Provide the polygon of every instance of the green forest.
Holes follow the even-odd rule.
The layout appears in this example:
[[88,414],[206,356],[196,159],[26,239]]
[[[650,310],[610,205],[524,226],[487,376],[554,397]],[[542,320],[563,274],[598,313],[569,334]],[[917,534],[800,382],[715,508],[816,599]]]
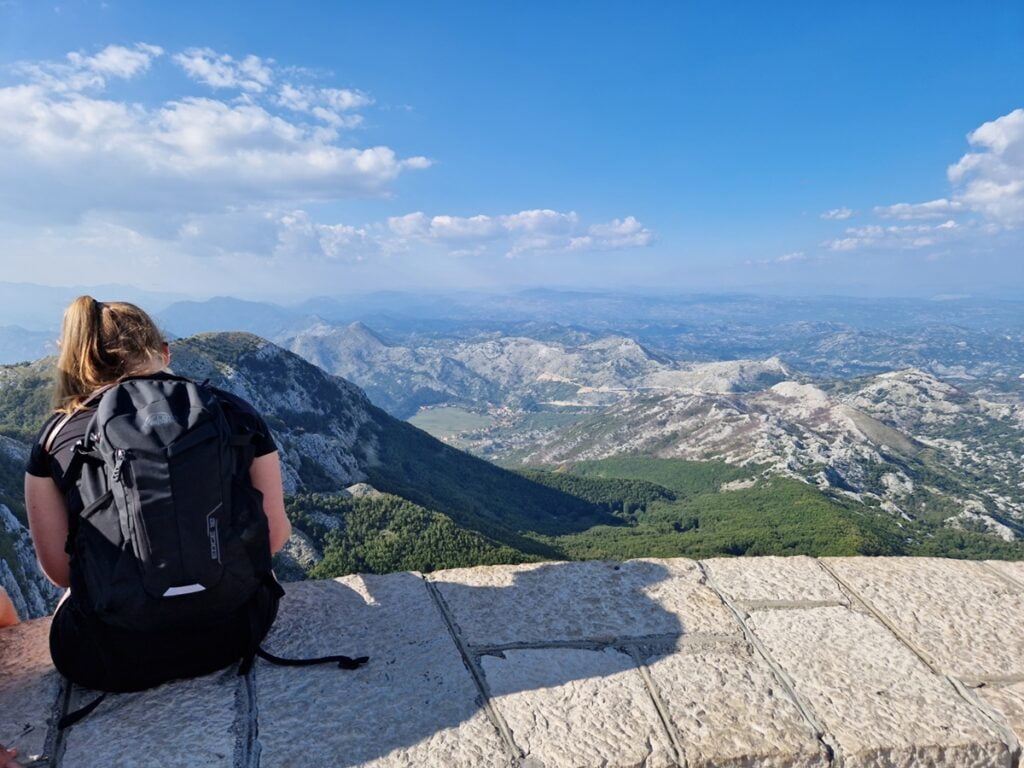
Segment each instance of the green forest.
[[[782,477],[761,477],[758,468],[738,468],[719,462],[700,462],[640,457],[627,457],[520,471],[533,497],[523,500],[516,527],[491,523],[489,516],[463,514],[480,508],[476,490],[463,494],[460,484],[435,485],[431,504],[419,504],[392,494],[354,500],[330,495],[308,495],[292,498],[288,509],[294,524],[322,547],[323,559],[308,575],[322,579],[356,571],[429,570],[478,564],[513,563],[540,559],[625,559],[639,557],[694,557],[777,555],[920,555],[978,559],[1024,559],[1024,544],[1006,542],[976,531],[951,529],[936,523],[897,521],[871,508],[824,494],[800,480]],[[558,516],[533,529],[521,512],[545,501],[544,493],[529,486],[542,486],[572,499],[557,497],[564,511],[560,531]],[[721,490],[722,484],[745,479],[735,490]],[[320,522],[330,516],[333,529]]]

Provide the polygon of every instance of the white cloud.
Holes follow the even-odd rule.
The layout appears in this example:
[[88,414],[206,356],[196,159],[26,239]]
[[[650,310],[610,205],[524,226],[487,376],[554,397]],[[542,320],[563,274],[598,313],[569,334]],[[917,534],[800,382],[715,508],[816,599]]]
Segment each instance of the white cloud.
[[963,228],[950,218],[941,224],[933,225],[901,225],[883,226],[875,224],[845,229],[845,237],[825,241],[824,245],[831,251],[851,251],[865,249],[910,250],[933,246],[947,241],[953,237],[959,235]]
[[852,217],[856,213],[852,209],[843,207],[840,208],[832,209],[820,214],[820,218],[828,220],[846,220]]
[[777,259],[776,260],[777,263],[788,263],[806,260],[806,253],[799,251],[795,252],[791,252],[784,254]]
[[748,266],[769,266],[782,264],[797,263],[807,261],[808,257],[806,253],[802,251],[796,251],[787,253],[775,258],[771,258],[756,260],[748,260],[744,263]]
[[1024,109],[1016,109],[1008,114],[983,124],[968,136],[968,140],[975,150],[966,154],[947,170],[948,178],[959,190],[958,198],[967,206],[991,221],[1006,227],[1016,227],[1024,224]]
[[873,208],[873,213],[881,218],[892,218],[902,220],[925,219],[943,218],[962,211],[964,206],[960,201],[942,198],[918,204],[902,203],[886,206],[877,206]]
[[362,121],[362,116],[353,111],[373,104],[373,100],[366,94],[358,90],[314,87],[285,82],[277,91],[274,101],[277,105],[293,111],[312,115],[332,126],[342,128],[350,128],[358,126]]
[[214,88],[228,88],[260,93],[270,86],[273,80],[272,68],[273,60],[265,60],[252,54],[238,60],[227,54],[221,54],[209,48],[191,48],[173,56],[173,60],[193,79]]
[[654,235],[632,216],[582,227],[576,212],[561,212],[548,209],[534,209],[500,216],[479,215],[468,217],[441,215],[429,217],[421,211],[388,219],[387,225],[391,233],[401,238],[458,247],[460,253],[486,253],[488,243],[499,243],[505,250],[505,255],[514,257],[534,252],[592,251],[615,250],[651,245]]
[[[853,251],[868,249],[893,251],[922,249],[947,245],[953,241],[978,247],[1000,233],[1024,226],[1024,108],[1016,110],[983,124],[966,137],[972,149],[946,170],[952,188],[947,196],[918,203],[900,203],[873,207],[872,212],[877,218],[907,222],[936,220],[942,223],[892,225],[872,224],[847,229],[843,236],[828,240],[821,245],[832,251]],[[835,209],[822,214],[822,218],[842,220],[848,218],[849,209]]]
[[[340,142],[336,126],[275,109],[274,99],[258,93],[274,81],[269,61],[250,55],[238,60],[206,49],[193,49],[174,57],[203,82],[248,91],[246,100],[185,96],[149,106],[109,97],[104,91],[110,78],[140,77],[164,51],[156,46],[141,43],[131,47],[109,46],[93,56],[71,53],[65,62],[40,62],[18,66],[23,82],[0,88],[0,165],[6,170],[0,181],[0,204],[35,219],[66,221],[100,209],[114,220],[126,212],[149,211],[154,220],[169,214],[181,216],[260,204],[276,205],[382,194],[406,170],[427,168],[431,161],[422,157],[402,158],[388,146],[353,147]],[[320,88],[313,92],[324,109],[342,109],[354,120],[356,108],[371,101],[359,92]]]
[[12,69],[43,90],[56,93],[64,93],[103,89],[110,78],[131,79],[148,71],[154,59],[163,55],[164,51],[158,46],[145,43],[138,43],[131,47],[110,45],[91,56],[78,51],[69,52],[63,61],[21,62]]

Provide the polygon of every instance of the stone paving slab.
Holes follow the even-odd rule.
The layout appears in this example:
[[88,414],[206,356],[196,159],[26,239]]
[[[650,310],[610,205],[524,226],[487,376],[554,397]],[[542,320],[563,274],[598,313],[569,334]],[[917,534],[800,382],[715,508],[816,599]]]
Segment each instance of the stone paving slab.
[[500,646],[519,643],[540,643],[606,641],[616,638],[669,634],[712,633],[728,634],[740,632],[739,625],[719,597],[703,583],[703,577],[695,561],[682,559],[616,561],[596,561],[483,567],[440,571],[428,576],[444,599],[465,641],[475,647]]
[[701,561],[709,573],[716,586],[735,602],[786,602],[817,601],[848,602],[834,579],[813,558],[805,556],[767,556],[755,558],[714,558]]
[[826,765],[827,761],[824,747],[767,665],[745,642],[709,644],[690,649],[681,645],[670,654],[655,656],[645,660],[654,688],[664,703],[688,768],[718,768],[722,766],[756,766],[760,768],[807,768]]
[[21,758],[35,758],[44,752],[48,726],[58,699],[60,678],[52,666],[49,653],[48,638],[50,618],[28,621],[0,630],[0,745],[17,749]]
[[351,576],[331,581],[290,583],[277,621],[265,645],[270,652],[285,656],[306,657],[342,653],[352,656],[369,655],[370,662],[358,670],[341,670],[333,665],[286,669],[258,661],[255,674],[259,716],[259,741],[262,747],[261,768],[367,766],[508,766],[511,753],[486,715],[479,692],[420,575],[410,573]]
[[[236,695],[245,681],[237,676],[237,665],[207,676],[174,682],[144,692],[109,695],[94,712],[65,732],[64,766],[116,766],[126,768],[190,768],[194,766],[229,767],[235,765],[236,730]],[[92,701],[98,693],[75,687],[69,706],[72,711]]]
[[985,563],[1009,578],[1018,585],[1024,588],[1024,561],[985,561]]
[[986,686],[975,689],[975,693],[986,703],[1003,715],[1007,725],[1014,734],[1020,743],[1024,744],[1024,681],[1003,686]]
[[968,704],[945,678],[936,675],[872,616],[840,607],[824,607],[799,610],[769,610],[752,612],[747,623],[793,681],[797,692],[806,699],[842,752],[845,767],[891,766],[948,768],[1008,767],[1011,754],[999,735],[978,709]]
[[1014,587],[979,563],[935,558],[853,558],[828,558],[823,560],[861,596],[866,599],[943,672],[970,681],[1024,674],[1024,590]]
[[640,766],[658,768],[675,765],[673,749],[641,677],[630,655],[610,649],[599,651],[572,649],[507,650],[502,657],[486,655],[480,659],[495,706],[509,725],[514,742],[524,752],[529,766]]

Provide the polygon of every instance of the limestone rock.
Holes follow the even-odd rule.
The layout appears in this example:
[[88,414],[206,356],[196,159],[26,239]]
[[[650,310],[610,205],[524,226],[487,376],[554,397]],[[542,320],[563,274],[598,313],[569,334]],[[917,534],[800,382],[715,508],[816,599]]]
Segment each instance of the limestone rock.
[[860,595],[865,598],[942,671],[973,681],[1024,673],[1024,590],[1015,587],[979,563],[935,558],[856,558],[825,558],[825,562]]
[[466,642],[477,647],[524,643],[579,641],[606,641],[615,638],[699,633],[736,634],[740,629],[721,599],[705,585],[696,562],[683,559],[658,560],[597,561],[469,568],[435,572],[428,577],[438,588]]
[[655,689],[663,700],[689,768],[708,768],[725,765],[785,768],[820,766],[825,764],[824,749],[811,728],[767,665],[747,644],[718,642],[695,647],[681,644],[670,652],[647,659],[646,664]]
[[611,649],[599,650],[549,649],[507,651],[502,656],[484,655],[481,662],[495,706],[508,724],[514,741],[533,766],[620,766],[667,767],[675,764],[671,743],[659,720],[657,711],[630,656]]
[[1004,718],[1007,726],[1014,734],[1019,742],[1024,743],[1024,682],[1018,682],[1010,684],[986,686],[976,689],[975,693],[987,704],[1000,713]]
[[32,759],[43,754],[52,717],[57,704],[60,680],[51,663],[48,647],[48,635],[50,622],[48,618],[29,621],[0,630],[0,745],[17,749],[21,757]]
[[280,581],[298,581],[304,579],[307,572],[321,560],[323,556],[316,544],[301,530],[293,529],[289,538],[282,550],[274,558],[274,571]]
[[908,768],[923,765],[954,768],[1009,765],[1009,750],[981,712],[969,705],[945,678],[935,675],[882,625],[868,615],[841,607],[823,607],[798,610],[756,610],[747,621],[772,655],[794,681],[797,692],[809,702],[829,733],[837,740],[846,767],[904,766]]
[[[199,678],[174,682],[146,691],[108,696],[93,713],[65,732],[66,748],[62,762],[64,766],[115,766],[127,768],[188,768],[199,765],[214,768],[232,768],[235,764],[236,741],[244,727],[236,714],[236,699],[245,697],[239,689],[246,681],[237,675],[237,667],[233,665],[225,670]],[[69,709],[81,707],[94,699],[98,693],[76,688]]]
[[369,663],[356,670],[340,670],[334,665],[282,669],[259,661],[255,674],[260,725],[261,768],[335,766],[503,766],[511,763],[511,756],[485,711],[479,692],[419,574],[397,573],[383,576],[351,576],[329,581],[290,584],[277,621],[264,646],[275,654],[302,658],[326,654],[369,655]]
[[733,600],[745,603],[819,601],[847,602],[836,581],[811,558],[806,556],[778,557],[771,556],[755,558],[716,558],[702,561],[715,585]]
[[349,496],[356,498],[366,497],[373,498],[382,496],[383,494],[371,485],[367,483],[357,483],[347,487],[345,490]]

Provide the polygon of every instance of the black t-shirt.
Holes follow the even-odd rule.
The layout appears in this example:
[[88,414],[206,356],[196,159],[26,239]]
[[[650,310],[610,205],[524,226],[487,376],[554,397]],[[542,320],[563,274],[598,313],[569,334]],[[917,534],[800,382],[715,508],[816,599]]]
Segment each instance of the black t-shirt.
[[[59,486],[72,457],[72,448],[85,434],[95,410],[93,406],[76,411],[60,428],[54,437],[49,451],[44,450],[51,431],[58,421],[66,416],[62,413],[55,413],[42,427],[32,447],[26,467],[27,474],[39,477],[52,477]],[[256,458],[277,451],[277,446],[266,423],[253,406],[243,399],[233,394],[218,390],[219,395],[250,417],[255,428],[254,445]],[[170,374],[158,373],[148,378],[165,378]]]

